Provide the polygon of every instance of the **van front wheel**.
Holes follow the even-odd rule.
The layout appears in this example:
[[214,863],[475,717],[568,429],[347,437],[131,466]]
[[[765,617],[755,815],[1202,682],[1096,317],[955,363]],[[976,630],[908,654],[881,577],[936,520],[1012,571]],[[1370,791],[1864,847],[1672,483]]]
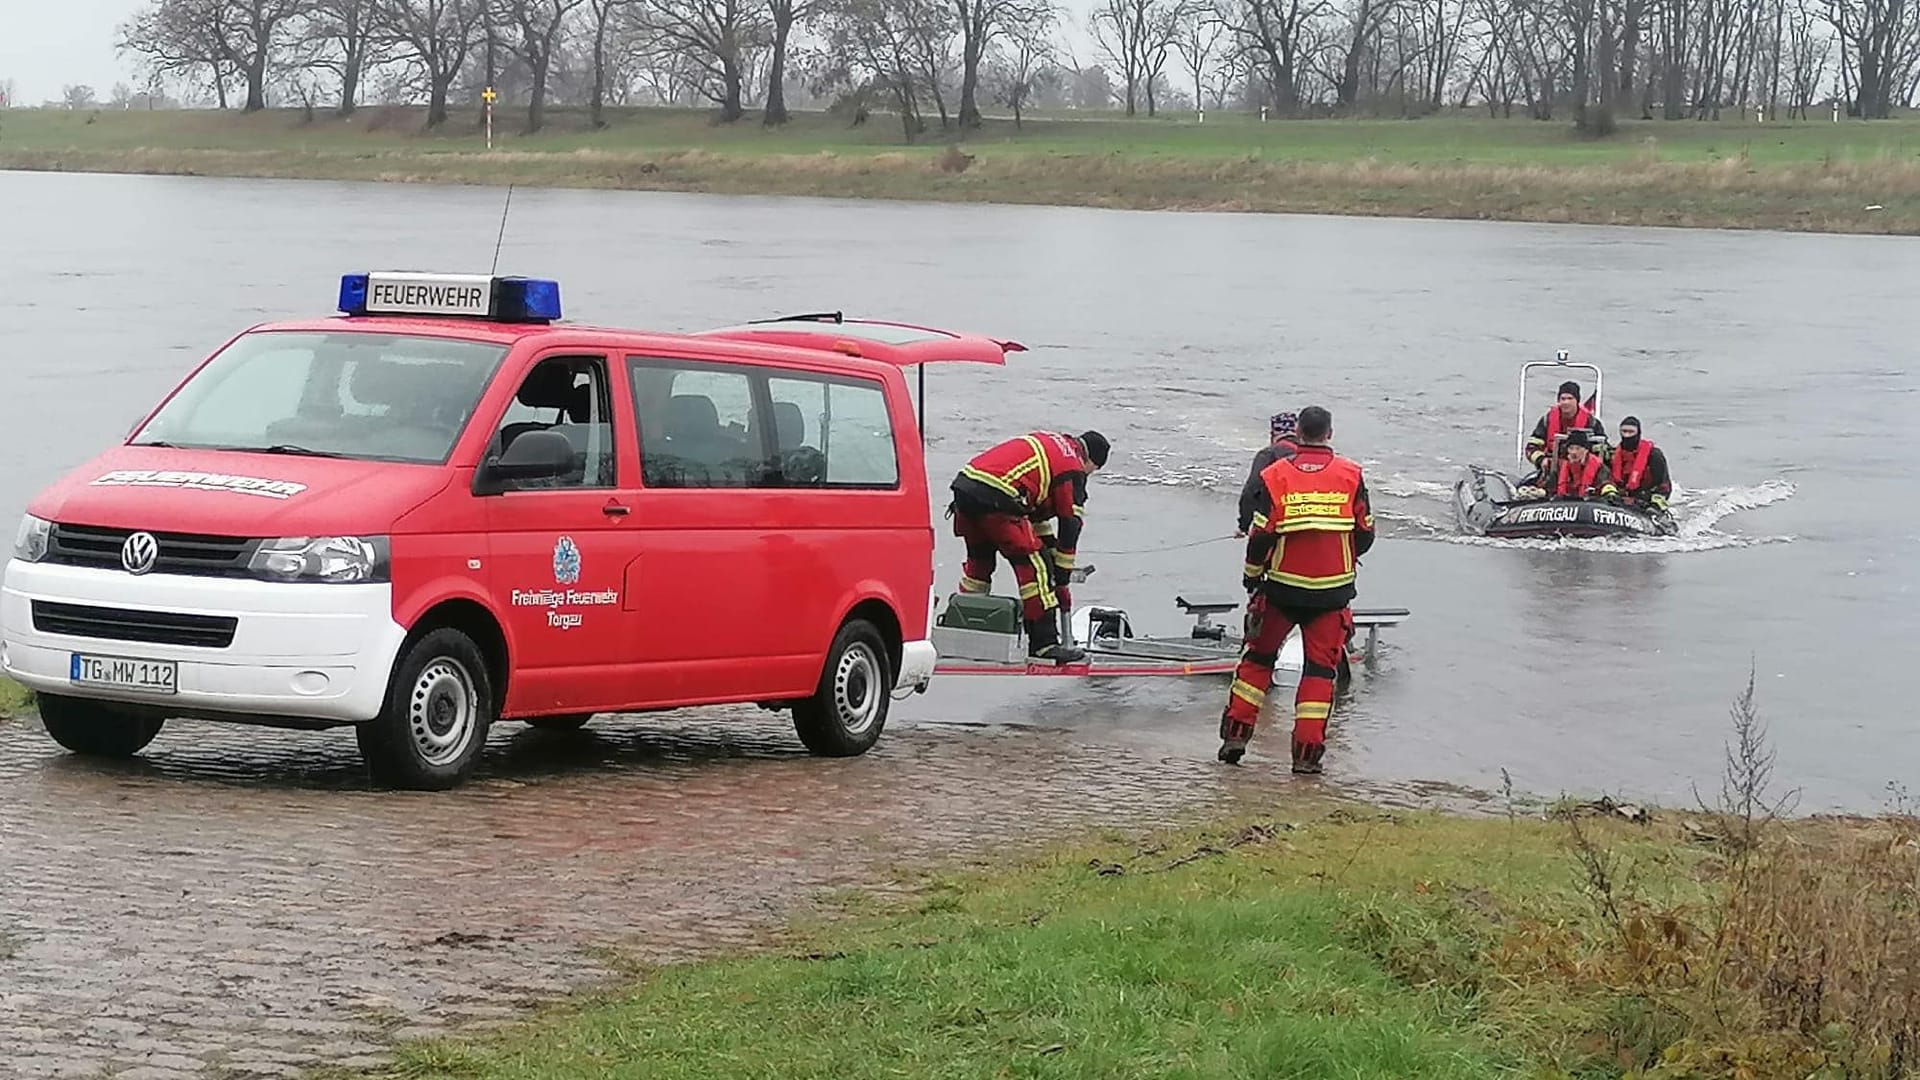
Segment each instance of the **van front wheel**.
[[884,727],[891,698],[892,675],[888,652],[879,631],[865,619],[854,619],[842,626],[833,641],[815,694],[793,705],[796,732],[809,751],[820,756],[854,756],[865,753],[878,739]]
[[380,716],[356,726],[356,738],[374,781],[384,786],[421,790],[444,790],[458,785],[473,772],[495,713],[489,672],[482,654],[472,640],[459,630],[443,627],[425,634],[401,655]]

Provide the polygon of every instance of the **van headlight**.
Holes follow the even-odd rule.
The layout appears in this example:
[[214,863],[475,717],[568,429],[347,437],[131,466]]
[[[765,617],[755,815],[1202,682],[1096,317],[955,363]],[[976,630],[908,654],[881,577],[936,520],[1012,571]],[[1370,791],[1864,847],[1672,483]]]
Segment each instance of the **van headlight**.
[[30,515],[23,515],[17,531],[12,556],[26,562],[39,562],[47,556],[50,546],[51,522]]
[[390,546],[386,536],[347,536],[343,537],[299,537],[268,539],[260,542],[249,563],[250,572],[269,580],[293,582],[356,583],[386,582],[389,578]]

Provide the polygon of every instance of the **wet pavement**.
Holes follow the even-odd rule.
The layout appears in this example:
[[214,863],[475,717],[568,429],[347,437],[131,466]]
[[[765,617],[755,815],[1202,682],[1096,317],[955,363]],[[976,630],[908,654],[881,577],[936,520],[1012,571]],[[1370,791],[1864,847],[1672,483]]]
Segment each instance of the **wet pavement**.
[[1069,731],[990,727],[892,726],[873,753],[845,761],[805,756],[783,718],[748,709],[600,719],[567,735],[500,724],[476,780],[449,794],[394,793],[369,788],[350,732],[302,733],[174,721],[138,760],[102,764],[65,755],[30,718],[0,721],[0,1073],[10,1077],[116,1076],[123,1080],[290,1075],[312,1064],[377,1065],[393,1040],[510,1020],[532,1004],[615,977],[622,962],[670,962],[753,941],[828,888],[889,886],[900,864],[1008,849],[1091,825],[1150,826],[1325,787],[1287,774],[1284,756],[1232,771],[1211,761],[1212,731],[1196,731],[1191,751],[1093,744]]

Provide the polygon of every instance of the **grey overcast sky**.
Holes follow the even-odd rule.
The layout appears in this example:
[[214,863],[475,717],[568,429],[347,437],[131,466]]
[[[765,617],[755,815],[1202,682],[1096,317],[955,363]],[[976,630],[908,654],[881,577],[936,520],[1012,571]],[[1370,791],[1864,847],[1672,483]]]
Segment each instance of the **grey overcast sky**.
[[[13,80],[17,105],[32,105],[58,98],[65,84],[90,84],[99,99],[105,100],[118,80],[136,84],[132,63],[115,56],[116,28],[141,6],[142,0],[0,0],[0,83]],[[1080,63],[1096,63],[1095,53],[1084,27],[1091,0],[1065,0],[1059,4],[1068,13],[1069,29],[1060,36],[1070,45]]]
[[116,81],[134,82],[130,64],[121,64],[113,49],[117,25],[137,9],[140,0],[0,0],[0,81],[13,80],[18,104],[34,105],[59,96],[64,85],[75,82],[91,85],[99,98],[106,99]]

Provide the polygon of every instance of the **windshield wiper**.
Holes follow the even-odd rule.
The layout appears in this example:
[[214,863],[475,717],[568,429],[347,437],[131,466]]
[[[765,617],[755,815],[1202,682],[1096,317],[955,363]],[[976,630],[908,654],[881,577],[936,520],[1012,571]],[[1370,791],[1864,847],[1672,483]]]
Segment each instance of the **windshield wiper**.
[[129,444],[133,446],[165,448],[179,448],[171,442],[155,440],[157,441],[139,442]]
[[322,458],[343,458],[347,456],[341,453],[314,449],[288,443],[279,443],[268,446],[256,447],[233,447],[228,449],[244,452],[306,456]]

